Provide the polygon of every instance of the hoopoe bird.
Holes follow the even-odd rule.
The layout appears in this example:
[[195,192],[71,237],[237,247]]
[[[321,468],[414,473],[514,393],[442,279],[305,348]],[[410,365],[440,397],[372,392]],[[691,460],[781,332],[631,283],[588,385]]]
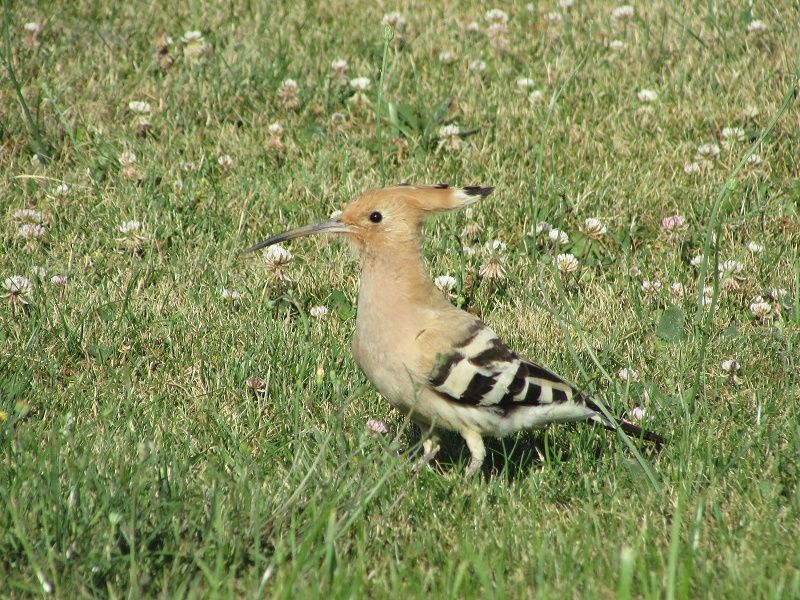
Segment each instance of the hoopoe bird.
[[664,439],[623,419],[616,423],[593,401],[559,376],[510,349],[485,323],[475,316],[452,305],[430,279],[421,255],[422,225],[429,216],[466,207],[491,194],[493,187],[412,186],[404,184],[365,192],[334,218],[278,234],[248,248],[245,253],[303,236],[326,233],[345,235],[362,258],[356,322],[351,351],[359,367],[387,401],[420,427],[424,439],[422,464],[427,464],[439,450],[438,430],[450,430],[462,435],[472,456],[466,472],[470,477],[480,469],[486,454],[483,436],[500,437],[523,430],[540,428],[551,422],[594,421],[612,430],[618,427],[627,434],[660,444]]

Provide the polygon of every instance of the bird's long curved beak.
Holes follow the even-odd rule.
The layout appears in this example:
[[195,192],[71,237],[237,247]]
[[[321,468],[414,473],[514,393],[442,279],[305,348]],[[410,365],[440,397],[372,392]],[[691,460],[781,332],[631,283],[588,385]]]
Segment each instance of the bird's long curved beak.
[[304,236],[328,233],[347,233],[351,232],[351,226],[335,218],[290,230],[280,234],[273,236],[250,247],[243,251],[242,254],[246,254],[251,253],[271,245]]

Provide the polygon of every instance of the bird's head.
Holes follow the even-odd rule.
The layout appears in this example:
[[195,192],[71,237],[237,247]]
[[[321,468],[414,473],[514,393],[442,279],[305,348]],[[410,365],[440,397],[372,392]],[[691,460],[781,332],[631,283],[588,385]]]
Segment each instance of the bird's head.
[[416,243],[424,220],[433,214],[452,211],[471,205],[492,192],[494,188],[471,187],[455,188],[443,184],[432,186],[398,185],[386,188],[368,191],[349,204],[339,215],[327,220],[278,234],[248,248],[245,253],[253,252],[265,247],[302,236],[325,233],[345,234],[358,250],[387,245],[392,246],[409,242]]

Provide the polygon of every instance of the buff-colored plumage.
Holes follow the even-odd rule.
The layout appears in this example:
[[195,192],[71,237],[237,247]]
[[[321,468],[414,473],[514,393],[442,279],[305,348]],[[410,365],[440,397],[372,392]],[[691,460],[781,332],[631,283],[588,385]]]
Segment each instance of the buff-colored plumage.
[[[438,449],[436,429],[456,430],[465,440],[473,457],[466,471],[471,475],[479,469],[485,456],[483,436],[501,436],[520,430],[540,427],[550,422],[594,420],[610,428],[616,428],[596,404],[554,374],[508,349],[494,332],[473,315],[454,307],[432,283],[420,254],[421,227],[428,216],[468,206],[491,193],[494,188],[400,185],[365,193],[345,208],[340,217],[277,235],[250,248],[248,252],[303,235],[322,233],[345,234],[362,258],[357,320],[351,349],[356,362],[387,401],[420,426],[425,437],[423,462],[432,459]],[[627,433],[660,443],[661,438],[622,420],[618,425]]]

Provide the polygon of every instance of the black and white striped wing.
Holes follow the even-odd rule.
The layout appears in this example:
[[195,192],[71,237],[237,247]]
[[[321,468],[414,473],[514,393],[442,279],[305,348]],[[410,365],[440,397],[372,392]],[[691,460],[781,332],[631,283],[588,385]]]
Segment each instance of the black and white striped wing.
[[[428,382],[432,390],[444,399],[461,404],[505,409],[521,406],[536,406],[568,403],[572,402],[575,392],[570,385],[548,370],[521,357],[509,349],[490,328],[481,323],[476,323],[464,340],[455,345],[450,353],[440,356]],[[576,403],[585,406],[583,398],[578,396]]]

